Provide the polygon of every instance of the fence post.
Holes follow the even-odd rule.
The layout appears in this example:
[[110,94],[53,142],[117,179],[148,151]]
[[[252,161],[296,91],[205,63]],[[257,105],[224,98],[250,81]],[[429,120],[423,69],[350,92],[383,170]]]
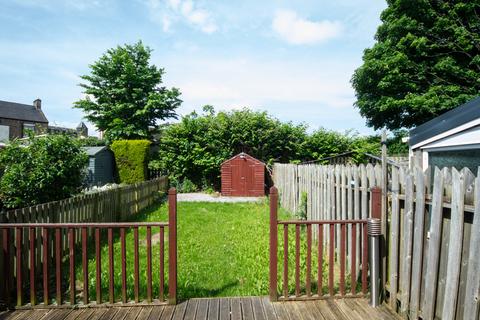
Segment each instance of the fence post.
[[177,194],[176,189],[172,187],[168,190],[169,212],[169,274],[169,295],[168,304],[175,305],[177,301],[177,247]]
[[372,197],[371,206],[371,218],[381,219],[382,217],[382,189],[379,187],[372,187],[371,190]]
[[278,261],[277,251],[278,243],[277,221],[278,215],[278,189],[273,185],[270,189],[270,253],[270,301],[277,301],[278,297],[277,292],[277,283]]
[[[6,302],[8,293],[6,291],[6,281],[8,281],[8,277],[4,277],[4,279],[0,280],[0,310],[4,310],[7,306]],[[4,231],[0,229],[0,274],[5,275],[5,266],[7,262],[5,258],[4,246],[3,233]],[[6,212],[3,208],[0,212],[0,223],[6,223],[7,221]]]

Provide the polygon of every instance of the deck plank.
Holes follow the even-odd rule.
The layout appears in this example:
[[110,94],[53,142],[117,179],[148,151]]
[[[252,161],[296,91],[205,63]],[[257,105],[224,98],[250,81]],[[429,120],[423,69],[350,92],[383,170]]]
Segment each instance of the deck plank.
[[260,297],[252,297],[251,300],[254,317],[255,320],[266,320],[264,310],[261,299]]
[[276,302],[271,304],[274,309],[277,319],[282,320],[290,320],[290,318],[286,310],[283,302]]
[[260,298],[264,309],[265,315],[267,320],[273,320],[277,319],[277,315],[276,314],[273,306],[268,297],[262,297]]
[[142,307],[140,312],[137,317],[136,320],[147,320],[153,308],[154,307]]
[[210,299],[209,304],[207,319],[215,320],[219,319],[219,304],[220,300],[218,299]]
[[195,319],[198,320],[206,320],[208,311],[209,303],[209,299],[199,299],[198,301],[196,315]]
[[135,320],[140,312],[142,308],[140,307],[132,307],[126,315],[124,319],[127,320]]
[[240,320],[242,319],[242,315],[241,302],[239,298],[233,298],[230,300],[231,312],[231,320]]
[[18,320],[22,319],[35,320],[80,320],[84,319],[111,320],[152,320],[156,319],[169,320],[182,320],[186,319],[211,320],[315,320],[337,319],[342,320],[367,320],[371,319],[378,320],[382,319],[395,320],[400,319],[399,316],[383,305],[375,309],[369,306],[367,299],[361,298],[331,299],[306,301],[270,302],[269,297],[235,297],[231,298],[223,298],[207,299],[203,298],[191,299],[174,306],[165,306],[105,307],[78,309],[42,309],[22,310],[0,313],[0,320]]
[[322,314],[318,312],[314,305],[310,302],[305,302],[304,301],[296,303],[297,307],[302,314],[304,319],[307,320],[321,320],[326,318],[322,315]]
[[160,319],[163,312],[164,308],[163,306],[154,306],[151,311],[147,319],[150,320],[158,320]]
[[302,315],[298,308],[297,306],[296,308],[296,302],[285,302],[284,305],[286,311],[290,319],[294,320],[297,319],[305,320]]
[[219,304],[219,317],[218,319],[222,320],[226,320],[230,319],[230,300],[226,298],[222,299],[220,299]]
[[325,300],[320,300],[312,302],[314,306],[318,311],[318,313],[322,315],[323,318],[328,319],[335,319],[335,315],[332,313],[327,304]]
[[345,301],[350,299],[338,299],[334,301],[338,307],[343,314],[344,314],[347,319],[354,320],[362,320],[363,318],[359,312],[359,308],[353,307],[353,308]]
[[119,309],[115,315],[115,320],[124,320],[127,314],[129,313],[130,309],[129,307],[120,307],[122,308],[117,308]]
[[110,309],[106,308],[96,308],[94,312],[88,319],[91,320],[98,320]]
[[171,320],[175,311],[175,306],[173,306],[167,305],[169,306],[164,306],[163,309],[162,316],[161,314],[160,320]]
[[116,320],[116,314],[118,313],[119,309],[120,308],[111,308],[107,310],[103,315],[99,317],[99,320],[111,320],[115,318]]
[[175,310],[173,315],[172,320],[183,320],[184,318],[187,305],[188,301],[187,301],[179,303],[175,306]]
[[255,320],[253,313],[252,303],[250,298],[241,298],[242,315],[242,319],[245,320]]
[[164,309],[160,318],[160,320],[171,320],[175,311],[175,309],[176,307],[172,305],[168,305],[163,307],[163,309]]
[[196,299],[192,299],[188,301],[187,304],[184,317],[183,319],[186,320],[194,320],[195,318],[198,301]]
[[89,319],[89,318],[93,313],[96,310],[94,309],[79,309],[81,310],[76,310],[72,311],[66,319],[71,320],[82,320]]

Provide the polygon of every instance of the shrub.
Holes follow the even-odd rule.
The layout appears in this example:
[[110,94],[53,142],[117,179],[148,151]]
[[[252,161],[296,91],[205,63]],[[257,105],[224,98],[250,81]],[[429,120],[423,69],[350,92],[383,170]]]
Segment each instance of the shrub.
[[264,112],[252,111],[247,109],[216,113],[212,107],[206,106],[201,116],[194,112],[183,117],[181,122],[164,126],[160,136],[159,147],[159,152],[156,159],[150,162],[149,167],[169,173],[171,181],[183,181],[187,178],[198,187],[220,189],[220,167],[222,162],[236,154],[243,151],[271,166],[272,162],[293,163],[300,163],[306,161],[316,161],[349,151],[354,151],[354,162],[365,162],[364,152],[377,153],[380,149],[380,140],[378,136],[363,137],[351,131],[341,133],[320,128],[308,135],[306,125],[302,124],[297,125],[290,122],[282,122]]
[[147,178],[147,164],[150,146],[151,142],[147,140],[117,140],[112,143],[111,148],[115,156],[118,179],[120,183],[132,184],[138,182],[145,181]]
[[22,145],[19,141],[15,141],[8,145],[4,150],[0,151],[0,170],[2,174],[0,181],[0,199],[3,205],[8,208],[15,208],[29,206],[70,197],[80,191],[84,180],[85,170],[88,160],[86,153],[82,150],[77,140],[66,135],[50,135],[45,137],[31,137],[26,141],[26,145]]
[[190,180],[187,178],[185,178],[182,182],[177,185],[177,191],[181,193],[187,193],[194,192],[198,191],[198,187]]

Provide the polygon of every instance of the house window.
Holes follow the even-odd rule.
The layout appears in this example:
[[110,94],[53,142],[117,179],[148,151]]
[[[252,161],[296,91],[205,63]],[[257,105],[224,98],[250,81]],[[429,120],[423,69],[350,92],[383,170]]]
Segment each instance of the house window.
[[24,123],[23,126],[23,136],[26,137],[28,133],[29,132],[33,132],[34,134],[35,130],[35,124],[31,123]]
[[9,141],[9,131],[10,127],[5,125],[0,125],[0,142],[5,142]]

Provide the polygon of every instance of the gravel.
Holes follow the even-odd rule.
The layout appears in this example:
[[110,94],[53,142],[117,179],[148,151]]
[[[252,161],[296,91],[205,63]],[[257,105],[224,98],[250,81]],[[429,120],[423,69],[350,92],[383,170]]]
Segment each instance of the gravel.
[[194,193],[179,193],[177,196],[177,201],[182,202],[220,202],[224,203],[247,202],[258,202],[262,201],[265,197],[232,197],[222,196],[218,194]]

